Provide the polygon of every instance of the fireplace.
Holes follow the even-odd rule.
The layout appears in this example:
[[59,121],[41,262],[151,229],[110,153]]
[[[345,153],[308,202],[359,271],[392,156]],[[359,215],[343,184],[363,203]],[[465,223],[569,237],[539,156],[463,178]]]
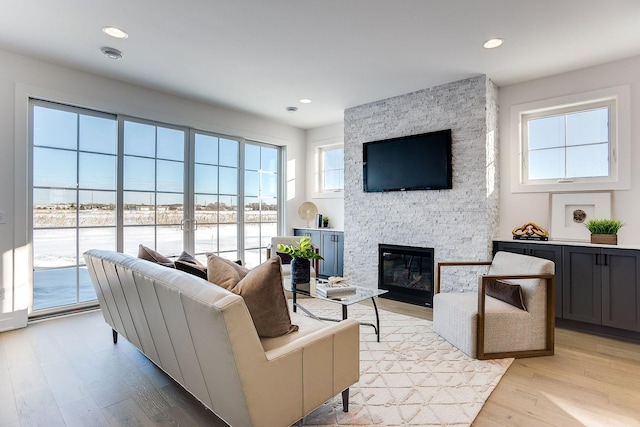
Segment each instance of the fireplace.
[[434,270],[434,249],[419,247],[379,244],[378,288],[390,291],[380,296],[382,297],[418,305],[432,306],[434,288],[433,284]]

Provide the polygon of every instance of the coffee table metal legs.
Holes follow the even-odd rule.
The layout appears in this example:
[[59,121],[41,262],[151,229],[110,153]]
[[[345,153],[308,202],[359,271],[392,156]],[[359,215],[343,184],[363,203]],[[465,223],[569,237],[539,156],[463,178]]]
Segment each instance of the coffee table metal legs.
[[[373,327],[376,333],[377,338],[377,342],[380,342],[380,323],[378,310],[376,302],[374,297],[371,298],[374,308],[376,319],[376,324],[369,323],[365,322],[359,322],[359,324]],[[306,314],[314,319],[328,321],[339,322],[340,320],[336,319],[319,317],[310,312],[309,310],[298,304],[294,292],[293,301],[293,311],[297,313],[297,308],[299,308]],[[342,320],[346,320],[348,318],[347,305],[342,305]]]

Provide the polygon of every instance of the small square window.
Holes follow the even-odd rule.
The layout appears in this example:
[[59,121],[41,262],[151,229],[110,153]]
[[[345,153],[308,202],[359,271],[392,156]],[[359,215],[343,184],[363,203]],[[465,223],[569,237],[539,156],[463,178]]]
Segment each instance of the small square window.
[[317,187],[319,193],[324,193],[344,191],[344,145],[337,145],[327,146],[318,148]]
[[567,107],[558,107],[535,112],[522,114],[523,168],[522,180],[524,184],[556,183],[561,182],[585,182],[611,179],[615,170],[615,159],[612,155],[616,142],[615,127],[611,126],[615,119],[615,99],[604,101],[590,102]]

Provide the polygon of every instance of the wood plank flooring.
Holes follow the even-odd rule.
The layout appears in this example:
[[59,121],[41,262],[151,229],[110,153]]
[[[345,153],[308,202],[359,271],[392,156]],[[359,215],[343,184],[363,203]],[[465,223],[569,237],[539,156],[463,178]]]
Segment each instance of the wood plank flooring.
[[[114,346],[111,341],[110,328],[104,323],[101,313],[93,312],[31,324],[26,329],[0,333],[0,427],[35,426],[222,426],[226,425],[142,355],[123,338]],[[557,328],[556,333],[556,355],[549,357],[519,359],[514,362],[488,400],[473,426],[640,426],[640,345]],[[379,298],[379,308],[430,320],[432,310]]]

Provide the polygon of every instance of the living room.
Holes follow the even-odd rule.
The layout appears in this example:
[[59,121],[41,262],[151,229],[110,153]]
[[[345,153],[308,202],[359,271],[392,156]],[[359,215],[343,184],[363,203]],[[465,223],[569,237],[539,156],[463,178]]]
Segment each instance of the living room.
[[[627,122],[627,156],[620,155],[621,164],[627,161],[626,180],[619,188],[585,190],[576,186],[539,192],[513,191],[519,175],[517,128],[512,112],[521,106],[543,100],[555,100],[622,86],[628,89],[628,117],[633,118],[640,96],[640,51],[592,61],[577,57],[561,71],[497,87],[484,66],[432,85],[412,87],[355,104],[347,102],[340,112],[342,119],[311,127],[286,123],[296,114],[305,114],[303,104],[295,114],[279,107],[279,119],[212,102],[197,94],[189,96],[167,88],[159,90],[139,80],[135,82],[118,74],[117,62],[107,63],[104,73],[67,62],[55,53],[43,57],[28,49],[21,50],[8,37],[3,40],[0,60],[4,67],[0,75],[1,133],[5,154],[0,161],[0,176],[4,184],[0,196],[0,211],[4,211],[6,223],[0,225],[0,250],[3,255],[0,271],[4,296],[0,304],[0,331],[25,326],[31,305],[31,268],[29,208],[29,97],[209,131],[286,147],[286,196],[279,233],[289,234],[293,228],[307,225],[296,214],[303,201],[314,201],[321,213],[331,218],[331,227],[345,232],[344,275],[362,283],[377,283],[377,245],[381,243],[436,247],[435,261],[489,259],[494,239],[511,239],[512,229],[531,221],[550,231],[553,240],[551,193],[606,191],[611,193],[610,214],[626,224],[617,237],[620,248],[640,246],[640,226],[634,219],[640,208],[640,180],[631,167],[637,163],[636,140],[640,125],[633,119]],[[439,130],[453,127],[457,145],[453,190],[371,194],[362,192],[362,144],[369,141]],[[314,179],[317,147],[345,143],[345,188],[343,193],[317,194]],[[619,369],[627,369],[631,379],[639,376],[637,348],[621,342],[624,359],[599,359],[597,363],[617,365],[618,369],[607,373],[620,383]],[[558,419],[584,425],[603,425],[597,417],[584,415],[585,407],[570,416],[562,415]],[[481,123],[474,128],[446,119],[479,111]],[[509,369],[534,381],[542,376],[524,363]],[[628,389],[624,384],[609,396],[586,394],[585,400],[615,400]],[[586,368],[588,379],[573,385],[583,391],[598,386],[589,380],[602,375]],[[443,108],[434,112],[428,101],[441,97],[461,110]],[[638,421],[625,403],[621,403],[628,426]],[[489,135],[493,133],[496,163],[490,163]],[[542,418],[518,418],[519,424],[533,424]],[[481,93],[484,98],[474,105],[470,93]],[[459,85],[468,86],[465,92],[451,95]],[[589,359],[596,356],[586,351],[577,358]],[[550,410],[548,401],[543,410],[555,415],[560,409]],[[627,3],[630,18],[638,8]],[[508,390],[526,394],[517,384]],[[490,105],[495,117],[486,113],[485,106]],[[613,346],[617,345],[598,341],[596,345]],[[538,367],[542,372],[551,368],[547,365]]]

